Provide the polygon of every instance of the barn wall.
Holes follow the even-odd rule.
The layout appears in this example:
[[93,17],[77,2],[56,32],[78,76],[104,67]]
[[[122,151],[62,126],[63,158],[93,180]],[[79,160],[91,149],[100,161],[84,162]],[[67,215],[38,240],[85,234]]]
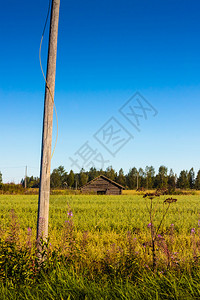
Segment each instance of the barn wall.
[[99,179],[95,180],[87,185],[81,189],[83,193],[84,192],[93,192],[97,193],[97,191],[106,191],[106,194],[109,195],[120,195],[121,193],[121,189],[110,182],[102,178],[97,178]]

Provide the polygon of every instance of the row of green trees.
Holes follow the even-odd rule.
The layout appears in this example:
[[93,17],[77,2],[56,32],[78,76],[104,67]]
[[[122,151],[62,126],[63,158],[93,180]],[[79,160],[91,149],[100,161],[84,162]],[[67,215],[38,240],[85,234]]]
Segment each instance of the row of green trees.
[[51,175],[51,188],[78,188],[84,185],[89,181],[95,178],[100,175],[105,175],[105,176],[129,189],[144,188],[148,189],[161,188],[167,188],[173,190],[176,188],[185,189],[200,189],[200,169],[195,178],[195,173],[193,167],[189,171],[185,170],[180,172],[179,177],[174,173],[172,169],[168,170],[167,166],[160,166],[157,175],[153,166],[147,166],[144,170],[141,168],[138,169],[134,167],[130,169],[126,175],[122,168],[117,173],[110,165],[105,171],[92,168],[88,171],[81,170],[80,173],[75,173],[71,170],[68,174],[65,170],[63,166],[59,166],[58,168],[54,169]]
[[[97,170],[92,167],[88,172],[83,169],[78,173],[74,173],[71,169],[69,173],[65,170],[64,166],[60,166],[52,171],[51,176],[51,188],[71,188],[75,189],[79,188],[84,185],[89,181],[95,178],[100,175],[105,175],[105,176],[129,189],[146,188],[146,189],[165,188],[172,190],[176,188],[185,189],[195,189],[200,190],[200,170],[198,171],[196,177],[193,167],[189,171],[185,170],[182,170],[178,177],[171,168],[168,173],[168,167],[162,165],[160,166],[157,175],[153,166],[148,166],[144,169],[140,168],[138,169],[134,167],[130,169],[126,175],[122,168],[117,173],[111,166],[105,170]],[[26,183],[27,188],[33,187],[39,187],[39,178],[31,176],[26,178]],[[25,187],[25,180],[22,178],[21,184]],[[0,171],[0,185],[2,182],[2,174]]]

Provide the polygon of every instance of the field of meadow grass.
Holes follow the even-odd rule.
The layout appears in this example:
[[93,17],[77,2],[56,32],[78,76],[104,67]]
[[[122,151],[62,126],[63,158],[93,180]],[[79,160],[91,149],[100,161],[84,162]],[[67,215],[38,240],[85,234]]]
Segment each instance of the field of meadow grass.
[[[0,299],[143,299],[200,299],[200,293],[200,218],[199,195],[193,195],[169,196],[151,197],[131,194],[118,196],[88,195],[51,195],[50,200],[49,225],[49,239],[47,243],[43,242],[43,256],[46,258],[41,265],[38,260],[35,240],[36,236],[37,208],[38,195],[0,195]],[[177,199],[176,203],[173,199]]]

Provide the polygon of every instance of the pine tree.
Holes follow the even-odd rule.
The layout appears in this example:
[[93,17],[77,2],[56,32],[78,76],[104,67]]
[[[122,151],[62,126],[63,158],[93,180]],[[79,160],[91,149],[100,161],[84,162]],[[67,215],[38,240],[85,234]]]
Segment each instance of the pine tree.
[[83,168],[82,168],[79,175],[79,182],[80,186],[84,186],[88,181],[88,176],[84,170]]
[[159,167],[158,175],[157,180],[158,189],[159,188],[167,188],[168,183],[168,179],[167,172],[168,171],[167,167],[166,167],[162,165],[162,166]]
[[2,177],[2,173],[0,171],[0,189],[2,186],[2,181],[3,183]]
[[145,177],[145,173],[143,169],[141,168],[139,168],[138,173],[138,187],[141,188],[141,187],[145,188],[146,181]]
[[126,178],[125,178],[123,169],[121,168],[119,171],[119,173],[117,177],[117,180],[116,180],[120,185],[125,186],[126,184]]
[[176,176],[171,168],[168,176],[168,188],[170,193],[174,192],[176,187]]
[[90,181],[97,177],[99,172],[97,171],[95,167],[91,167],[88,173],[89,178],[87,179]]
[[146,180],[146,187],[147,189],[151,189],[153,187],[155,172],[155,168],[154,170],[153,166],[146,166],[145,170]]
[[64,166],[60,166],[56,169],[54,169],[51,175],[51,187],[54,188],[61,188],[66,186],[67,180],[67,173],[64,168]]
[[190,187],[189,182],[188,175],[188,171],[184,170],[183,169],[180,173],[179,178],[178,176],[177,184],[178,188],[185,189],[189,188]]
[[109,166],[106,170],[105,173],[106,175],[105,176],[114,181],[116,180],[117,175],[115,171],[112,167],[113,166]]
[[195,189],[200,190],[200,170],[199,170],[196,177],[195,182]]
[[70,170],[70,172],[68,176],[67,177],[67,183],[69,187],[72,187],[74,183],[74,178],[75,176],[73,170]]
[[194,189],[195,183],[195,173],[193,168],[192,167],[189,171],[188,176],[189,185],[190,189]]
[[130,172],[126,175],[126,179],[128,187],[128,188],[132,189],[136,189],[137,185],[137,170],[134,166],[133,168],[128,171]]

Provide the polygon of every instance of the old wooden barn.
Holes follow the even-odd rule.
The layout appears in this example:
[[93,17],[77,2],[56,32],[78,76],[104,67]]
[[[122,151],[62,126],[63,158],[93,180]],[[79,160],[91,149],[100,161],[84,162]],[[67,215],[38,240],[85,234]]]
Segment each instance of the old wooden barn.
[[81,191],[84,193],[94,193],[98,195],[120,195],[122,194],[122,190],[125,189],[124,187],[117,183],[111,180],[105,176],[103,175],[101,175],[97,177],[89,182],[81,188]]

